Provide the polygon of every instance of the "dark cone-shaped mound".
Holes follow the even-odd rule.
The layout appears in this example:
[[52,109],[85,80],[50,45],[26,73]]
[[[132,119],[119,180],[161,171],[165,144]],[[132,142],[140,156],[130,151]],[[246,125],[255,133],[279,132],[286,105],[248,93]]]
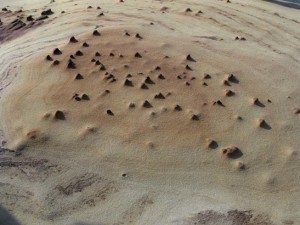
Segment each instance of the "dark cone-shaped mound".
[[82,46],[85,47],[89,47],[89,44],[86,42],[84,42]]
[[76,64],[70,59],[69,59],[67,68],[71,69],[75,69],[76,68]]
[[107,114],[111,116],[114,116],[114,114],[111,110],[107,110]]
[[192,58],[190,54],[188,54],[186,58],[186,60],[190,61],[195,62],[196,60]]
[[83,53],[79,50],[74,54],[77,56],[83,56]]
[[100,36],[101,35],[99,31],[98,30],[94,30],[93,33],[94,36]]
[[188,65],[186,65],[185,69],[188,70],[192,71],[192,68]]
[[77,80],[81,80],[85,78],[79,73],[80,74],[77,74],[75,78]]
[[190,118],[193,120],[198,121],[200,119],[198,115],[194,115]]
[[151,108],[152,106],[150,102],[146,100],[143,104],[143,107],[146,108]]
[[144,83],[141,85],[141,89],[149,89],[147,85]]
[[136,38],[141,39],[142,39],[142,37],[138,32],[135,36]]
[[158,78],[164,80],[165,78],[161,73],[159,76],[158,74]]
[[225,90],[225,95],[229,97],[236,95],[235,94],[233,91],[229,90]]
[[96,51],[95,56],[101,56],[101,55],[98,51],[97,53]]
[[52,57],[49,55],[47,55],[46,58],[46,60],[51,61],[53,61]]
[[131,81],[132,80],[126,79],[124,83],[124,87],[125,86],[133,87],[133,82]]
[[79,41],[73,36],[71,37],[69,42],[72,43],[77,43]]
[[142,58],[142,57],[140,53],[136,52],[135,55],[136,58]]
[[156,94],[154,98],[157,99],[165,99],[165,96],[161,93],[157,94]]
[[145,80],[145,83],[150,84],[155,84],[153,80],[148,76],[147,77]]
[[182,111],[182,107],[180,105],[176,105],[174,108],[175,111]]
[[105,71],[106,69],[106,67],[102,64],[100,67],[101,72],[102,71]]
[[61,55],[62,53],[57,47],[55,50],[54,48],[53,54],[56,55]]
[[97,65],[101,65],[101,63],[98,59],[95,63]]
[[26,17],[27,21],[29,21],[29,22],[34,20],[33,16],[31,15],[30,14],[27,18]]
[[57,110],[54,115],[54,118],[58,120],[65,120],[65,116],[63,112],[59,110]]
[[55,60],[53,63],[53,65],[59,65],[60,63],[60,61],[59,60]]
[[188,8],[184,11],[187,12],[191,12],[193,11],[189,8]]
[[211,76],[209,74],[205,73],[203,78],[206,79],[211,79]]
[[81,100],[90,100],[89,96],[87,94],[83,94],[81,98],[83,99]]
[[74,59],[76,58],[72,55],[70,55],[71,60],[72,59]]

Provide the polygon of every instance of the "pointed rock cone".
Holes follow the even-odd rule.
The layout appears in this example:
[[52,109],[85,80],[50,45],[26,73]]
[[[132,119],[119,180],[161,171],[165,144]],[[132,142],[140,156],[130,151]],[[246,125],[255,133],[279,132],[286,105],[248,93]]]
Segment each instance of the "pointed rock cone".
[[132,80],[126,79],[124,83],[124,87],[125,86],[133,87],[133,82],[131,81]]
[[228,81],[232,82],[236,82],[237,80],[237,79],[233,74],[229,74],[227,78]]
[[75,69],[76,67],[76,65],[70,58],[68,64],[67,68],[71,69]]
[[141,54],[138,52],[136,52],[135,55],[136,58],[142,58]]
[[150,84],[155,84],[153,80],[151,80],[151,79],[148,75],[146,79],[145,78],[145,83]]
[[221,106],[225,106],[224,105],[219,99],[216,103]]
[[157,71],[161,70],[162,69],[158,66],[154,69]]
[[74,59],[76,58],[72,55],[70,55],[71,60],[72,59]]
[[260,100],[257,98],[253,98],[252,101],[254,105],[259,105],[260,104]]
[[174,108],[175,111],[182,111],[182,107],[180,105],[176,105]]
[[203,79],[211,79],[211,76],[209,74],[205,73]]
[[63,53],[57,48],[55,48],[53,52],[54,55],[61,55]]
[[207,86],[209,85],[205,82],[203,82],[202,84],[203,86]]
[[47,55],[46,58],[46,60],[51,61],[53,61],[52,57],[49,55]]
[[98,59],[95,63],[97,65],[101,65],[101,63]]
[[151,108],[152,106],[150,102],[146,100],[143,104],[143,107],[146,108]]
[[186,60],[190,61],[195,62],[195,61],[191,56],[189,53],[186,57]]
[[262,119],[258,119],[257,122],[258,126],[262,128],[266,126],[267,125],[266,121]]
[[106,67],[102,64],[100,67],[101,72],[102,71],[105,71],[106,69]]
[[240,151],[237,147],[233,146],[231,147],[225,148],[221,150],[221,153],[226,156],[230,158],[231,158]]
[[86,42],[84,42],[82,46],[85,47],[89,47],[89,44]]
[[237,36],[236,35],[235,40],[239,40],[239,37]]
[[75,78],[77,80],[81,80],[85,78],[79,73],[78,73]]
[[83,56],[83,53],[79,50],[74,54],[77,56]]
[[141,89],[149,89],[147,85],[144,83],[141,85]]
[[208,139],[207,142],[207,147],[211,149],[214,149],[218,147],[218,145],[216,141],[211,139]]
[[97,53],[96,51],[95,56],[101,56],[101,55],[98,51]]
[[192,71],[192,69],[188,64],[187,66],[186,64],[185,69],[188,70]]
[[226,96],[230,97],[235,95],[235,93],[233,91],[229,90],[225,90],[225,96]]
[[113,116],[114,116],[114,112],[113,114],[112,110],[108,110],[106,111],[108,115]]
[[94,30],[93,33],[94,36],[101,36],[100,32],[98,30]]
[[161,93],[157,94],[156,94],[154,98],[157,99],[165,99],[165,96]]
[[77,43],[79,41],[73,36],[71,37],[69,42],[72,43]]
[[96,62],[96,60],[94,58],[90,61],[92,62]]
[[60,63],[60,61],[59,60],[55,60],[53,63],[53,65],[59,65]]
[[161,73],[159,76],[158,74],[158,78],[164,80],[165,78]]
[[59,110],[57,110],[54,115],[54,119],[61,120],[65,120],[65,116],[63,112]]
[[136,38],[141,39],[143,38],[141,36],[138,32],[135,36]]
[[81,100],[90,100],[89,96],[87,94],[83,94],[81,98],[83,99]]
[[194,114],[191,118],[191,120],[199,121],[198,120],[200,119],[199,116]]

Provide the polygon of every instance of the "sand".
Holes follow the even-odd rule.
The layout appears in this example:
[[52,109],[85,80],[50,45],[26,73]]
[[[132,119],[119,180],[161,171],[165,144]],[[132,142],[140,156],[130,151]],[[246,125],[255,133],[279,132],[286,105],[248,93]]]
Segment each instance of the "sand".
[[300,51],[299,47],[300,19],[298,10],[265,2],[223,1],[149,1],[138,2],[132,0],[116,1],[8,1],[1,1],[1,28],[0,51],[1,55],[0,126],[1,149],[0,154],[0,206],[0,217],[5,214],[11,224],[156,224],[160,225],[221,224],[251,225],[258,224],[300,224],[299,125],[300,108],[299,87]]

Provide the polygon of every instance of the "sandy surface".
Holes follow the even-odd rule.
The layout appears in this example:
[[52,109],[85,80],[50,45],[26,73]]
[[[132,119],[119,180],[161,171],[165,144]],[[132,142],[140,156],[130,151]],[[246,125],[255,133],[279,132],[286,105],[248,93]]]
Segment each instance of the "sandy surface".
[[[1,12],[0,41],[0,128],[0,188],[0,224],[34,224],[98,224],[148,224],[167,225],[214,224],[243,225],[300,224],[300,175],[299,171],[300,67],[300,16],[297,10],[259,1],[231,1],[158,1],[81,1],[5,1],[0,2],[0,8],[8,8]],[[41,12],[51,8],[48,18],[40,18]]]

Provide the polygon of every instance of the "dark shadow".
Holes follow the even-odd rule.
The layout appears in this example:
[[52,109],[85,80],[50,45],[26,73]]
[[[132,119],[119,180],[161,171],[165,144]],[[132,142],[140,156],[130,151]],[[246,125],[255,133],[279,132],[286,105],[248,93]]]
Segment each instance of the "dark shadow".
[[272,128],[268,123],[264,121],[260,126],[262,128],[267,130],[271,130]]
[[1,206],[0,207],[0,225],[21,225],[8,211]]
[[254,104],[257,106],[262,107],[262,108],[266,106],[259,100],[256,100]]
[[213,149],[217,149],[219,146],[217,142],[216,141],[212,141],[209,145],[209,148]]
[[232,159],[237,159],[243,156],[243,154],[241,150],[239,149],[238,149],[233,152],[228,154],[227,156]]
[[296,9],[300,9],[300,1],[298,0],[286,0],[282,1],[276,0],[264,0],[268,2],[277,4],[283,6]]

